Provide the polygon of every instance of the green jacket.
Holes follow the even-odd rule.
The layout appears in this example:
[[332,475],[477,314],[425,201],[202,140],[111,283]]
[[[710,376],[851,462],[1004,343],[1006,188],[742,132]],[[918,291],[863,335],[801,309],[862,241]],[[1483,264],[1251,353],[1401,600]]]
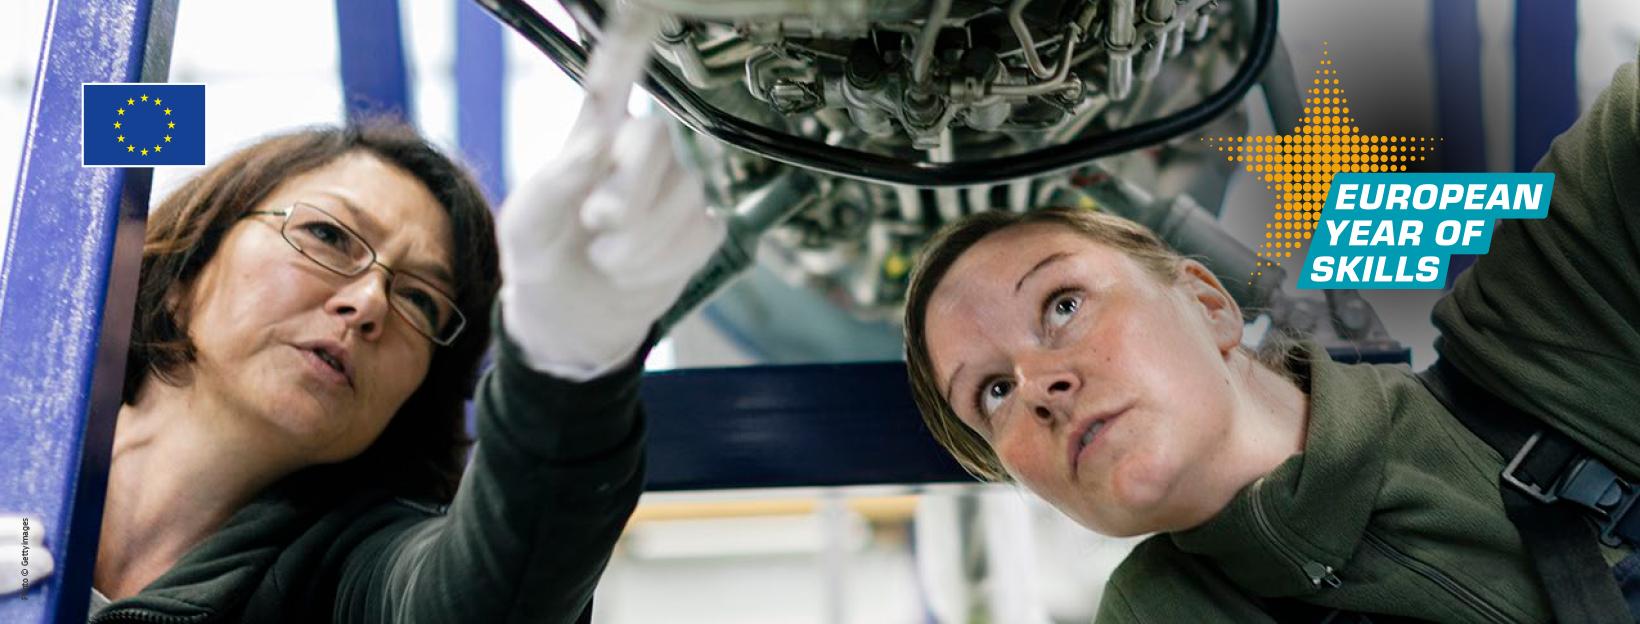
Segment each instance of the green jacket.
[[[1239,493],[1223,511],[1200,527],[1147,539],[1119,566],[1106,591],[1096,622],[1270,622],[1271,597],[1350,611],[1452,622],[1548,622],[1550,608],[1502,506],[1497,480],[1505,460],[1461,424],[1403,367],[1341,364],[1301,355],[1295,365],[1312,401],[1305,449]],[[1640,110],[1635,63],[1621,68],[1613,85],[1573,128],[1557,139],[1538,169],[1557,173],[1547,219],[1503,222],[1495,232],[1489,253],[1468,270],[1435,309],[1439,353],[1497,396],[1549,422],[1628,475],[1640,475],[1640,253]],[[1609,564],[1625,556],[1626,550],[1604,549]]]
[[495,365],[478,387],[478,441],[452,504],[446,509],[395,498],[383,491],[355,491],[332,495],[314,495],[325,487],[304,473],[284,481],[235,514],[222,528],[189,551],[174,567],[135,596],[113,602],[90,622],[195,623],[218,622],[316,623],[571,622],[581,613],[639,496],[643,480],[643,420],[637,392],[642,359],[601,378],[579,385],[537,373],[523,365],[517,347],[502,339]]

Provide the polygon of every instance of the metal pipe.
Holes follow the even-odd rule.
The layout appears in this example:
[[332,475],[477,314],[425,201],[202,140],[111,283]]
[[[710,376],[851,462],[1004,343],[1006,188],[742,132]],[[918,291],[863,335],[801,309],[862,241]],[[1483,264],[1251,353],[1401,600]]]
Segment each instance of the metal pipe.
[[1140,64],[1139,74],[1141,79],[1147,81],[1153,80],[1160,73],[1167,47],[1167,30],[1157,30],[1151,34],[1140,55]]
[[1206,11],[1199,13],[1190,36],[1192,41],[1200,42],[1207,37],[1211,23],[1211,16]]
[[1301,116],[1303,96],[1294,71],[1290,55],[1282,39],[1278,36],[1268,63],[1259,83],[1265,93],[1265,100],[1275,129],[1279,132],[1284,132],[1298,126]]
[[1149,22],[1156,24],[1164,24],[1173,18],[1176,6],[1175,0],[1148,0],[1146,7],[1145,18]]
[[1106,87],[1106,92],[1112,100],[1124,100],[1131,94],[1133,78],[1133,47],[1120,50],[1110,49],[1109,56]]
[[[1007,15],[1009,23],[1016,37],[1019,41],[1027,64],[1033,74],[1040,79],[1047,79],[1055,74],[1055,68],[1050,68],[1043,65],[1037,53],[1035,44],[1027,26],[1023,19],[1023,11],[1031,0],[1014,0],[1010,6]],[[1067,41],[1066,46],[1071,42]]]
[[717,69],[739,66],[743,64],[745,60],[758,54],[762,48],[744,39],[734,38],[730,44],[719,44],[714,46],[710,41],[699,48],[702,56],[703,62],[708,68]]
[[1031,180],[1026,177],[1008,182],[1008,207],[1011,212],[1022,213],[1028,211],[1030,207]]
[[897,184],[892,186],[901,220],[910,223],[920,223],[923,218],[923,213],[920,196],[916,187]]
[[[936,209],[943,220],[948,223],[958,220],[963,216],[959,198],[959,188],[951,186],[934,188]],[[955,160],[954,145],[950,128],[946,126],[940,131],[938,145],[928,151],[931,162],[951,162]]]
[[638,4],[663,12],[709,19],[727,20],[792,16],[813,16],[819,19],[851,21],[884,17],[881,13],[892,7],[892,3],[869,0],[633,0]]
[[1180,19],[1172,21],[1166,29],[1168,45],[1168,49],[1167,56],[1170,58],[1177,57],[1182,51],[1186,35],[1185,30],[1185,20]]
[[1137,34],[1134,22],[1135,0],[1110,0],[1110,12],[1106,29],[1106,45],[1109,54],[1108,58],[1106,91],[1113,100],[1125,100],[1131,92],[1133,79],[1133,59]]
[[746,73],[745,80],[747,84],[749,93],[758,100],[767,103],[773,104],[768,92],[767,75],[771,69],[782,67],[801,70],[807,68],[801,62],[790,59],[782,58],[773,53],[768,53],[749,59],[745,63]]
[[991,210],[990,199],[990,192],[992,187],[987,185],[978,185],[965,188],[965,193],[969,209],[973,213],[985,212]]
[[1076,22],[1077,26],[1085,33],[1089,32],[1090,25],[1096,16],[1098,6],[1097,2],[1089,2],[1086,6]]
[[1110,0],[1111,11],[1107,24],[1107,46],[1118,49],[1126,49],[1132,47],[1136,41],[1135,12],[1135,0]]
[[1062,49],[1062,58],[1054,75],[1050,79],[1043,82],[1027,85],[994,85],[990,87],[990,93],[1007,96],[1033,96],[1052,92],[1065,87],[1070,73],[1071,61],[1074,55],[1076,38],[1079,33],[1079,28],[1074,24],[1069,24]]
[[706,265],[695,274],[678,298],[657,323],[663,334],[689,313],[702,304],[752,265],[759,240],[764,233],[811,204],[815,196],[816,179],[810,174],[794,169],[787,169],[741,199],[728,218],[726,239]]
[[687,30],[677,17],[670,15],[662,15],[662,35],[659,44],[670,52],[686,79],[696,87],[707,88],[711,86],[711,73],[705,65],[698,50],[689,39]]
[[935,0],[932,10],[916,42],[915,58],[912,75],[914,84],[920,86],[925,85],[929,76],[929,70],[933,59],[934,47],[938,34],[951,8],[951,0]]

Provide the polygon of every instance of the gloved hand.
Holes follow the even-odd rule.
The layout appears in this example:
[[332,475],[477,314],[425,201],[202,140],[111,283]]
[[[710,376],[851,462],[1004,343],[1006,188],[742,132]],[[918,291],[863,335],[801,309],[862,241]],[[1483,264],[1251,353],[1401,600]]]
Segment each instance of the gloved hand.
[[664,124],[657,118],[629,119],[625,112],[632,84],[643,74],[651,39],[660,31],[657,15],[624,3],[611,16],[611,25],[589,61],[582,108],[558,157],[510,194],[498,219],[499,252],[504,280],[500,295],[505,331],[520,346],[531,368],[574,381],[586,381],[618,367],[632,358],[651,327],[679,296],[692,274],[702,266],[725,238],[725,224],[707,211],[702,182],[677,160]]
[[54,572],[55,562],[51,554],[43,545],[45,528],[37,515],[0,515],[0,596],[24,591],[35,587]]

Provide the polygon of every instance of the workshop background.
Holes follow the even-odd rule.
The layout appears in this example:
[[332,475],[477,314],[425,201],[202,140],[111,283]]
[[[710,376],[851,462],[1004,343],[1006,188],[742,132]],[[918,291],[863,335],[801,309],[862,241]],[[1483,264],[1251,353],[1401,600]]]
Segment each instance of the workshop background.
[[[1098,538],[1069,523],[1023,489],[1004,486],[881,487],[674,493],[645,496],[597,593],[595,621],[615,624],[648,622],[795,623],[976,621],[1085,623],[1095,610],[1104,580],[1134,541]],[[1480,134],[1443,157],[1442,170],[1517,170],[1543,149],[1543,132],[1556,133],[1603,88],[1640,43],[1640,5],[1628,0],[1440,0],[1293,0],[1281,3],[1280,31],[1300,73],[1312,66],[1325,45],[1341,71],[1362,129],[1440,136],[1457,132],[1442,111],[1469,108]],[[397,3],[415,123],[438,144],[467,153],[496,197],[555,153],[578,106],[579,88],[550,61],[470,3],[450,0],[407,0]],[[182,2],[176,27],[170,81],[205,83],[208,90],[207,160],[213,160],[271,130],[343,120],[341,49],[367,34],[338,24],[338,7],[348,1],[293,0],[285,2]],[[0,190],[0,232],[8,232],[47,8],[45,0],[6,0],[0,27]],[[650,368],[755,365],[767,361],[735,338],[734,328],[695,315],[650,360]],[[1411,348],[1415,368],[1431,363],[1434,332],[1427,313],[1440,292],[1366,292],[1392,336]],[[1236,174],[1221,220],[1232,234],[1249,243],[1263,231],[1273,200],[1248,173]],[[1576,27],[1524,43],[1555,52],[1529,73],[1520,71],[1517,15],[1555,16]],[[176,166],[154,172],[156,200],[197,169]],[[535,7],[565,29],[574,27],[559,6],[540,0]],[[462,93],[503,113],[498,119],[484,119]],[[462,44],[482,48],[477,64],[458,61]],[[1254,115],[1251,135],[1273,133],[1269,119]],[[1477,81],[1478,89],[1453,95],[1441,85]],[[639,114],[651,109],[641,92],[630,107]],[[1542,85],[1524,83],[1522,76],[1547,76]],[[395,5],[371,0],[369,11]]]

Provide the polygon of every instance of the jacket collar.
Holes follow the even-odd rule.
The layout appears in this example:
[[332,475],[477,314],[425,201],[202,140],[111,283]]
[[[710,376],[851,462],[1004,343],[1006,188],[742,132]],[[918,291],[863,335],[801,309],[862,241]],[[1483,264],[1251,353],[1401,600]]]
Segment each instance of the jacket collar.
[[[136,595],[114,601],[90,620],[91,624],[125,621],[199,623],[216,621],[241,608],[290,544],[334,506],[339,495],[324,483],[327,472],[321,469],[308,469],[276,483],[231,516],[223,526],[188,551],[170,569]],[[359,500],[375,500],[374,496],[360,495]]]
[[1379,446],[1390,426],[1385,368],[1334,363],[1320,345],[1307,342],[1289,352],[1289,362],[1308,393],[1310,408],[1303,451],[1287,459],[1269,474],[1240,491],[1223,511],[1202,525],[1170,536],[1181,550],[1207,558],[1243,589],[1261,596],[1293,596],[1309,594],[1323,587],[1324,575],[1344,565],[1364,535],[1383,478],[1385,458]]

